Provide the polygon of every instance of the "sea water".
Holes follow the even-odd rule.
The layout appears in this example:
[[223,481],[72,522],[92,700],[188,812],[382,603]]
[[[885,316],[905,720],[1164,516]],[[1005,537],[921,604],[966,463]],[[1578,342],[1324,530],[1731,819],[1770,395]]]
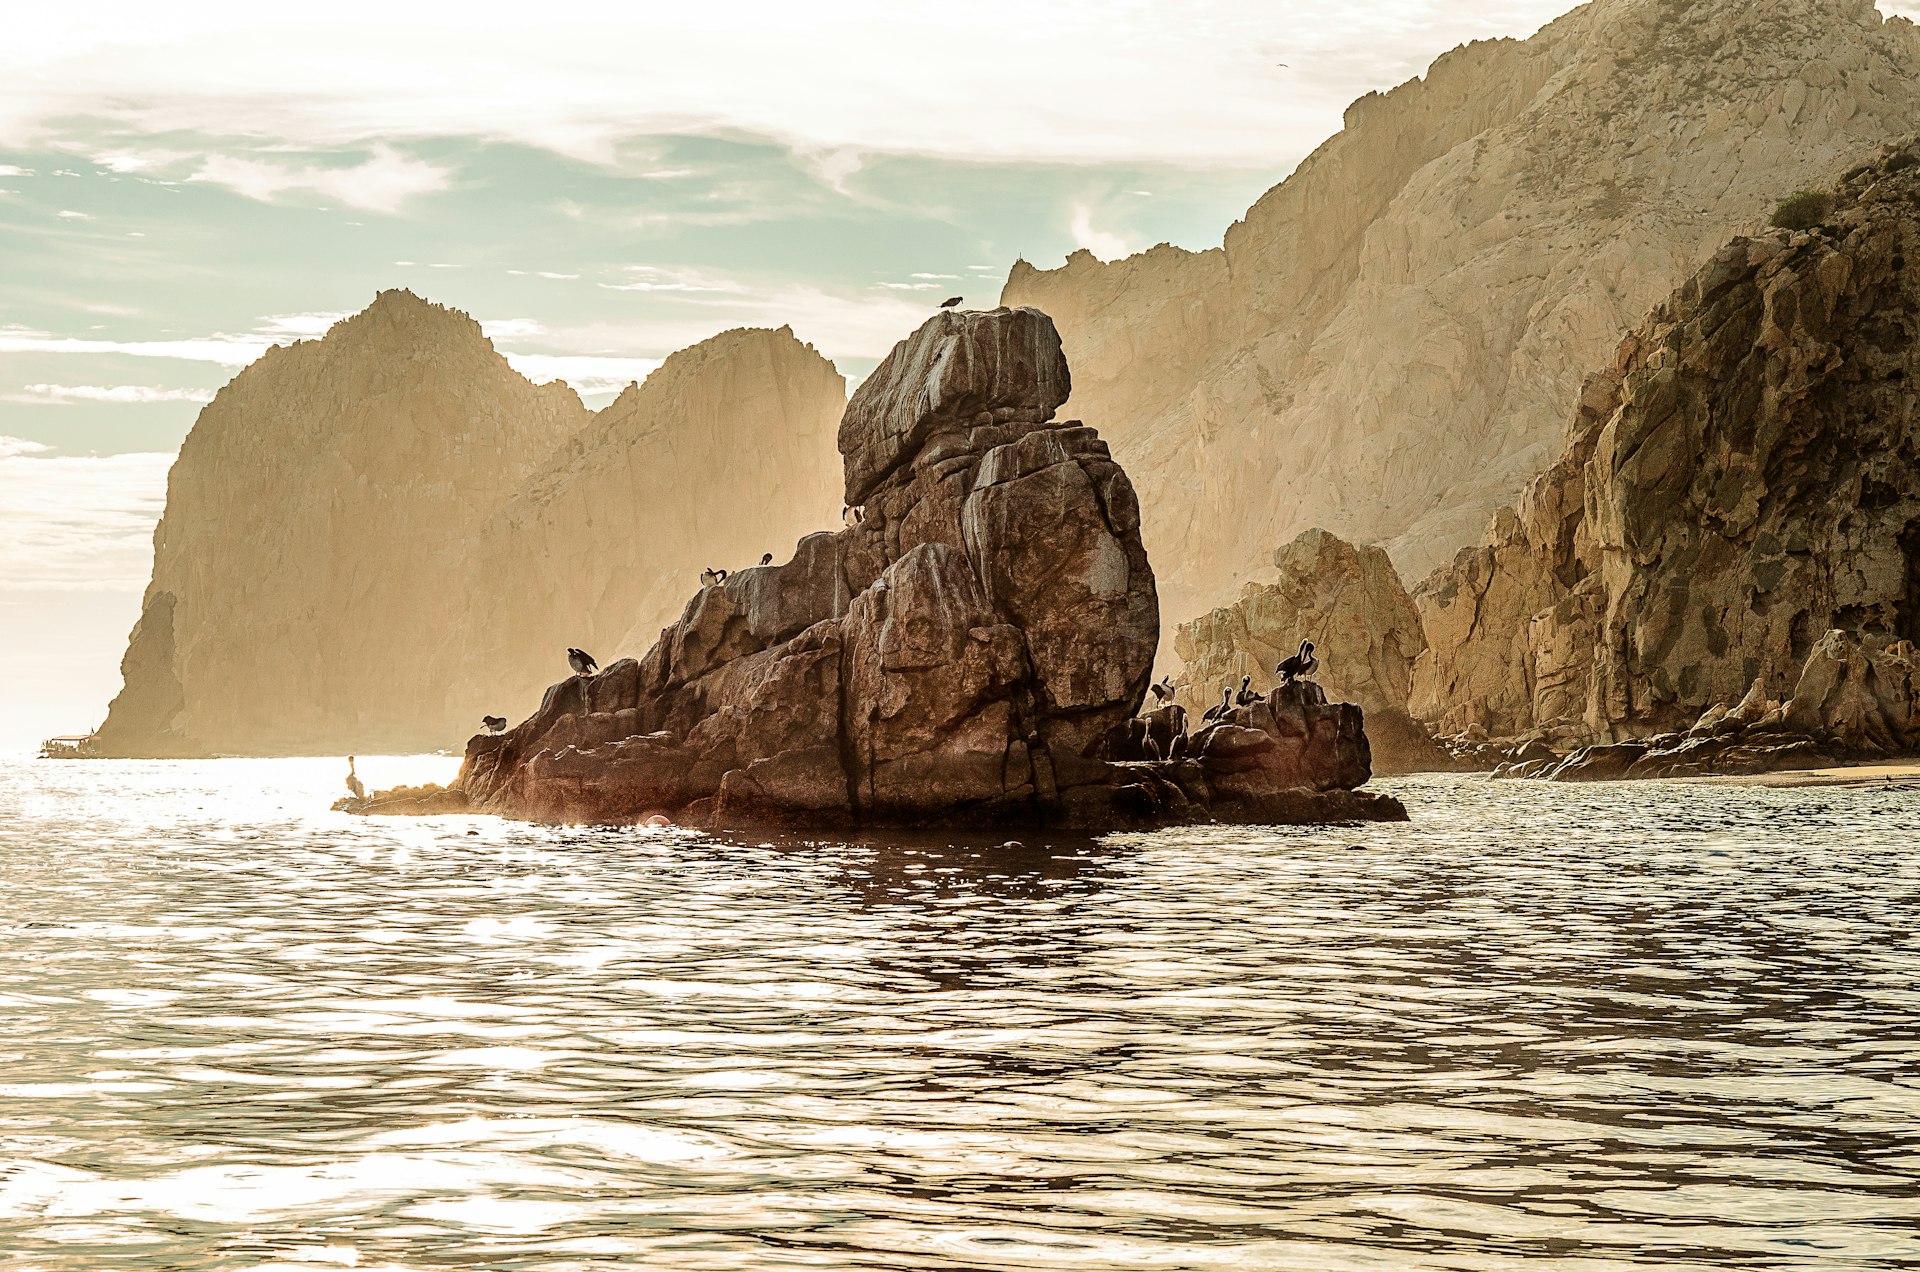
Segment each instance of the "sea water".
[[[1920,1264],[1920,793],[1895,790],[1543,784],[1440,776],[1379,783],[1408,803],[1412,824],[1285,829],[1209,828],[1098,837],[778,839],[669,830],[546,828],[476,817],[364,820],[329,812],[345,764],[327,761],[9,762],[0,768],[0,1269],[272,1269],[951,1268],[1359,1269],[1882,1268]],[[369,786],[449,776],[451,760],[361,758]]]

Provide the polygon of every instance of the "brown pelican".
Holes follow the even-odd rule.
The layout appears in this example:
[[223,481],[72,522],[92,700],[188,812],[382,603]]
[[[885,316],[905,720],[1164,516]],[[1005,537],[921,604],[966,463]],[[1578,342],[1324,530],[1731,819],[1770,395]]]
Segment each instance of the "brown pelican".
[[1316,647],[1310,639],[1302,640],[1298,653],[1280,662],[1275,669],[1283,685],[1311,675],[1319,668],[1319,662],[1314,653]]
[[576,674],[584,677],[596,674],[598,670],[597,662],[593,657],[581,649],[569,647],[567,651],[569,665]]
[[345,780],[350,793],[357,799],[366,799],[366,790],[364,784],[357,776],[355,769],[355,757],[350,755],[348,759],[349,765],[349,772]]
[[1219,718],[1229,712],[1232,708],[1232,700],[1233,692],[1230,686],[1223,689],[1222,703],[1208,709],[1202,716],[1203,723],[1212,721]]
[[954,296],[942,302],[940,309],[949,309],[959,305],[965,299],[961,296]]
[[1240,689],[1235,698],[1235,705],[1243,707],[1264,701],[1264,695],[1250,689],[1251,675],[1244,675],[1242,681]]
[[505,717],[489,716],[483,716],[483,726],[488,733],[501,733],[506,729],[508,721]]

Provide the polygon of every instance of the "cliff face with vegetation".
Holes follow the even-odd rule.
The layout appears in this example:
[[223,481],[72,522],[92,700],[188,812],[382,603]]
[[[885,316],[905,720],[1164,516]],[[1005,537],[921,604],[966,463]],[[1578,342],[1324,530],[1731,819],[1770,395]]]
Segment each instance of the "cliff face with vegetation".
[[1811,227],[1734,239],[1624,340],[1611,366],[1588,383],[1562,457],[1530,486],[1518,507],[1498,515],[1483,545],[1463,551],[1415,592],[1431,648],[1416,666],[1413,711],[1444,730],[1480,727],[1497,736],[1538,729],[1563,745],[1706,729],[1717,736],[1761,723],[1811,738],[1829,754],[1920,745],[1911,642],[1920,638],[1920,276],[1920,144],[1885,149],[1817,204]]
[[620,644],[630,629],[672,617],[662,598],[707,565],[742,565],[837,501],[829,428],[845,398],[834,369],[787,332],[731,332],[677,356],[596,416],[562,382],[537,386],[515,373],[469,317],[396,290],[316,340],[272,350],[234,379],[201,414],[170,474],[167,509],[156,532],[154,576],[122,666],[125,684],[99,734],[102,751],[124,754],[289,753],[431,749],[458,743],[486,712],[529,712],[571,645]]
[[1105,265],[1082,252],[1055,271],[1016,266],[1002,300],[1042,308],[1057,319],[1076,373],[1071,409],[1097,419],[1141,489],[1146,535],[1170,615],[1193,615],[1228,599],[1274,546],[1315,525],[1357,542],[1385,542],[1406,577],[1417,577],[1478,535],[1490,514],[1553,458],[1583,374],[1606,361],[1621,335],[1733,234],[1759,228],[1783,193],[1833,180],[1852,160],[1909,128],[1920,103],[1920,39],[1905,20],[1884,21],[1867,0],[1595,0],[1525,41],[1480,42],[1440,57],[1424,78],[1352,105],[1344,128],[1228,230],[1222,248],[1195,254],[1165,247]]

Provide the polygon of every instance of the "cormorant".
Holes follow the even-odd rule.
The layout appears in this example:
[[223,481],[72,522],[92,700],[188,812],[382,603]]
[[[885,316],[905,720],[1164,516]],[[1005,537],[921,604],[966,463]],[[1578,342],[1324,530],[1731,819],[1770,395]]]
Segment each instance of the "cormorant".
[[849,528],[857,526],[863,522],[864,518],[863,508],[850,505],[843,507],[843,524]]
[[1212,721],[1224,715],[1232,709],[1232,690],[1230,686],[1223,689],[1222,703],[1207,710],[1202,717],[1203,723]]
[[1163,704],[1172,701],[1176,695],[1176,689],[1171,675],[1167,675],[1160,681],[1150,685],[1150,689],[1155,696],[1157,702]]
[[567,651],[569,665],[575,673],[581,676],[589,676],[597,673],[598,669],[596,660],[584,651],[577,648],[569,647]]
[[364,784],[357,776],[355,769],[355,756],[348,756],[349,764],[349,772],[346,778],[346,785],[352,795],[357,799],[366,799],[366,790]]
[[773,564],[773,554],[769,552],[764,554],[759,564],[763,567]]
[[483,726],[489,733],[500,733],[506,729],[508,723],[507,718],[489,715],[483,717]]
[[702,587],[712,587],[724,582],[729,575],[729,571],[722,569],[705,568],[701,571],[700,580]]
[[961,304],[964,298],[961,296],[954,296],[941,303],[940,309],[949,309]]
[[1280,662],[1275,669],[1283,685],[1310,675],[1318,669],[1320,663],[1314,655],[1315,645],[1310,639],[1302,640],[1298,653]]

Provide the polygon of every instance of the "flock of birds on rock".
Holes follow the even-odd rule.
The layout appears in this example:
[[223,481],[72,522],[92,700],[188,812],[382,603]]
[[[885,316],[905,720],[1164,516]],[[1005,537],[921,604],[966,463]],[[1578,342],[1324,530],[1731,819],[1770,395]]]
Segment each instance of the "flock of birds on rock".
[[[1278,688],[1313,675],[1320,668],[1320,662],[1315,653],[1315,643],[1309,638],[1301,642],[1298,652],[1276,664],[1275,671],[1280,678]],[[1209,723],[1224,716],[1237,707],[1244,707],[1265,701],[1268,694],[1251,690],[1252,675],[1243,675],[1237,691],[1230,685],[1222,689],[1222,701],[1209,708],[1202,716],[1203,723]],[[1156,694],[1164,701],[1171,697],[1170,693],[1162,694],[1159,686],[1155,686]]]

